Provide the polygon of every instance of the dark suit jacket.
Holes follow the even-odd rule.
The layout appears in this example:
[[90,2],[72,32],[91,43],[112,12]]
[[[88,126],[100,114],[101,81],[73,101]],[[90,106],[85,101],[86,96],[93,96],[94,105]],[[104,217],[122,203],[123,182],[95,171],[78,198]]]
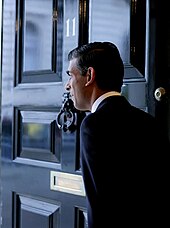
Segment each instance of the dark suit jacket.
[[162,140],[162,133],[156,123],[155,119],[147,113],[130,105],[126,99],[122,96],[112,96],[104,100],[99,106],[96,111],[86,116],[82,122],[80,133],[81,163],[87,199],[88,220],[89,228],[98,228],[102,227],[106,228],[119,227],[161,227],[166,220],[170,225],[168,212],[169,202],[167,192],[169,177],[167,180],[167,160],[169,151]]

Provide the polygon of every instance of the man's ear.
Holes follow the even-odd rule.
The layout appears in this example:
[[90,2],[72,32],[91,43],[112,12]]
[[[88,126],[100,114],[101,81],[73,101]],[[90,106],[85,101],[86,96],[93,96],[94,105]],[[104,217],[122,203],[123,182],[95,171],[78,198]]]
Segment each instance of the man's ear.
[[86,86],[87,86],[93,83],[95,79],[95,72],[94,68],[90,67],[89,66],[87,73],[86,78],[87,76],[87,81],[85,85]]

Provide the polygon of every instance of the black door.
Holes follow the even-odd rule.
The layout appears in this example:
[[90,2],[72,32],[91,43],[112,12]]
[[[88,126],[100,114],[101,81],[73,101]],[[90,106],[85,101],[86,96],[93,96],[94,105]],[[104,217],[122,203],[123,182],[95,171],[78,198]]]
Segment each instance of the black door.
[[[161,112],[160,118],[164,120],[163,124],[170,129],[170,123],[168,106],[170,102],[167,98],[164,106],[154,98],[154,94],[156,87],[155,60],[158,41],[153,44],[151,40],[157,33],[154,29],[159,20],[154,13],[150,15],[150,9],[154,10],[158,7],[150,1],[110,0],[82,0],[66,1],[58,0],[3,0],[3,27],[2,82],[1,120],[2,132],[1,145],[2,151],[1,155],[2,211],[2,228],[28,228],[32,227],[41,228],[86,228],[86,218],[85,196],[79,158],[79,125],[83,116],[80,112],[75,114],[76,131],[70,132],[58,127],[56,120],[63,104],[64,85],[67,79],[65,72],[67,68],[67,54],[69,50],[80,44],[90,41],[113,41],[119,48],[125,65],[125,78],[122,93],[134,105],[155,115]],[[160,84],[167,92],[168,80],[164,77],[164,84]],[[156,65],[159,66],[159,60]]]
[[[150,53],[150,57],[148,59],[149,64],[148,73],[149,76],[148,81],[148,90],[149,98],[148,103],[149,111],[158,118],[161,122],[164,130],[167,134],[170,142],[170,16],[168,8],[166,4],[161,3],[161,1],[156,1],[152,0],[150,3],[150,22],[149,27],[150,33],[149,42],[148,40],[149,46],[148,53]],[[158,134],[162,134],[159,131]],[[167,151],[170,151],[169,147]]]
[[3,45],[2,68],[2,110],[1,114],[2,134],[2,227],[7,228],[27,228],[34,227],[38,228],[57,227],[69,228],[74,227],[85,227],[85,206],[84,189],[80,171],[79,158],[79,146],[77,142],[77,131],[70,133],[59,128],[56,122],[57,117],[63,102],[65,74],[66,55],[69,49],[78,45],[79,3],[75,0],[71,5],[69,1],[53,0],[25,0],[21,1],[5,0],[3,3]]

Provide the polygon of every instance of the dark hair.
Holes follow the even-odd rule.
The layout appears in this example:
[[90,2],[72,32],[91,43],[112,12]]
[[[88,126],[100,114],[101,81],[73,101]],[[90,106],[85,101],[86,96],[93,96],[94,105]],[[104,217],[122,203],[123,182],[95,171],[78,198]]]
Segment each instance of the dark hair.
[[93,42],[80,46],[79,46],[69,52],[68,57],[69,61],[75,58],[77,58],[77,67],[82,75],[85,75],[87,71],[88,67],[92,67],[95,69],[96,75],[96,82],[99,88],[105,90],[112,90],[120,92],[121,91],[121,87],[123,83],[124,71],[124,66],[118,49],[115,44],[114,44],[110,42]]

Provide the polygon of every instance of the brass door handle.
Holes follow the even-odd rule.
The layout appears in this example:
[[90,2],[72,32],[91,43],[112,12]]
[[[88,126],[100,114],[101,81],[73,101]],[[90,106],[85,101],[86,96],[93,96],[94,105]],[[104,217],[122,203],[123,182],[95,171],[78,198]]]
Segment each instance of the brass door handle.
[[164,96],[165,96],[166,92],[164,88],[162,87],[160,87],[156,89],[154,93],[154,96],[157,101],[161,101]]

